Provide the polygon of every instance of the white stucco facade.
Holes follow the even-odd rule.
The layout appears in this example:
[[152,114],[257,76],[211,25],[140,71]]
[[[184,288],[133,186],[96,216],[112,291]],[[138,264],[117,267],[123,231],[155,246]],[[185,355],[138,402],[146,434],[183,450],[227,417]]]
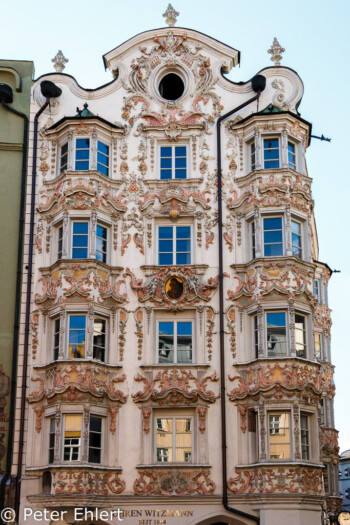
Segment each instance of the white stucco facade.
[[[310,138],[310,125],[297,113],[304,87],[296,71],[277,65],[258,72],[266,78],[266,87],[258,99],[221,122],[222,183],[224,364],[220,352],[220,295],[219,284],[217,119],[256,95],[250,81],[236,85],[222,75],[239,63],[238,51],[192,29],[169,27],[139,34],[103,56],[115,80],[96,90],[83,90],[72,77],[61,72],[43,76],[33,86],[32,120],[45,101],[40,90],[41,81],[50,80],[63,91],[39,118],[34,228],[33,277],[28,355],[20,523],[36,524],[33,516],[24,517],[25,508],[65,512],[57,523],[80,523],[74,509],[120,510],[125,524],[253,524],[259,516],[261,525],[318,525],[325,500],[337,502],[337,437],[332,414],[333,368],[330,362],[330,311],[327,305],[327,285],[331,272],[319,259],[309,175],[304,157]],[[229,505],[252,517],[226,511],[222,503],[222,394],[225,398],[227,441],[227,489]],[[13,476],[18,472],[21,388],[19,380]],[[27,204],[27,240],[25,258],[29,251],[31,180],[33,156],[29,157]],[[26,280],[24,284],[19,379],[23,373]],[[88,514],[84,523],[104,523],[97,515]],[[179,96],[174,102],[171,98],[174,81],[178,83]],[[110,514],[107,523],[118,522]]]

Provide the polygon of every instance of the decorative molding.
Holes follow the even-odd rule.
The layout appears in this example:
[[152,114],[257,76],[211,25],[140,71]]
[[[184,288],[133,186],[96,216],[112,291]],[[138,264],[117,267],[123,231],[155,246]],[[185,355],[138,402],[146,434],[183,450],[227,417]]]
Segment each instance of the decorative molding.
[[216,484],[209,477],[210,473],[209,469],[204,469],[192,471],[184,471],[179,469],[174,472],[168,470],[164,471],[147,469],[140,472],[139,476],[134,483],[134,491],[135,495],[149,496],[154,495],[163,495],[165,496],[174,495],[178,496],[183,495],[191,495],[195,494],[202,495],[214,494]]

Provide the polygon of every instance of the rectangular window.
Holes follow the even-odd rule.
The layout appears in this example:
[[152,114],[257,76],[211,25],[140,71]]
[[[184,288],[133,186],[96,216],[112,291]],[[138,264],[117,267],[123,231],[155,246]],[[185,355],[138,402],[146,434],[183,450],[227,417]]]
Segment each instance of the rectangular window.
[[330,491],[329,486],[329,476],[328,465],[325,465],[325,467],[323,471],[323,475],[324,487],[325,492],[327,495]]
[[259,346],[259,337],[258,322],[258,318],[256,314],[254,317],[254,348],[255,352],[254,352],[256,360],[258,358],[259,352],[258,354]]
[[54,461],[55,438],[55,419],[53,416],[49,421],[49,464],[52,464]]
[[94,321],[93,344],[93,358],[99,360],[103,362],[105,361],[106,347],[106,326],[107,324],[105,319],[99,318],[95,318]]
[[264,256],[283,256],[283,238],[282,217],[276,217],[272,218],[264,218],[263,225],[264,223]]
[[254,259],[256,256],[256,247],[255,230],[255,223],[256,222],[252,221],[251,226],[251,230],[252,248],[252,258]]
[[161,462],[192,463],[192,422],[191,418],[181,417],[175,417],[169,418],[156,418],[156,461]]
[[54,320],[54,329],[53,340],[54,360],[58,360],[59,351],[60,337],[60,318],[58,318]]
[[268,139],[264,139],[264,168],[269,169],[280,168],[279,161],[279,138],[270,138]]
[[106,263],[107,261],[107,228],[98,224],[97,223],[96,236],[96,259],[101,262]]
[[288,165],[290,169],[296,170],[296,161],[295,144],[291,142],[288,142]]
[[67,170],[68,164],[68,143],[66,143],[61,147],[60,154],[60,173],[61,173],[66,170]]
[[63,247],[63,226],[60,226],[58,229],[58,237],[57,252],[57,256],[58,260],[62,259]]
[[72,247],[72,258],[77,259],[88,258],[88,250],[89,224],[87,221],[83,222],[79,221],[74,221],[73,224]]
[[97,143],[97,170],[101,173],[106,176],[109,176],[109,146],[99,141]]
[[102,418],[95,416],[90,416],[89,427],[89,440],[88,461],[92,463],[101,463],[102,434]]
[[252,142],[250,146],[250,155],[251,167],[251,171],[254,171],[256,167],[256,155],[255,142]]
[[193,329],[193,325],[192,321],[160,321],[158,324],[158,357],[159,363],[192,363],[193,338],[192,335]]
[[270,459],[290,459],[291,455],[290,438],[290,416],[289,412],[282,412],[280,413],[270,412],[268,416],[269,426],[269,441]]
[[287,355],[287,347],[286,324],[286,312],[270,312],[266,314],[267,338],[267,353],[268,357],[273,357],[277,356],[282,357]]
[[301,414],[300,418],[301,438],[302,459],[305,460],[309,460],[310,458],[310,445],[309,416],[305,414]]
[[76,139],[76,151],[75,170],[80,171],[85,171],[89,170],[90,148],[90,140],[85,138]]
[[158,265],[170,265],[177,264],[175,265],[191,264],[191,226],[167,226],[158,228]]
[[82,415],[76,414],[70,415],[65,415],[64,422],[64,461],[80,461],[81,439],[82,419]]
[[321,398],[320,403],[320,423],[321,425],[325,425],[326,424],[326,420],[325,407],[326,407],[325,398]]
[[86,333],[86,315],[70,315],[69,318],[68,350],[68,359],[85,358]]
[[314,283],[313,292],[317,300],[319,301],[319,290],[320,292],[319,280],[316,280],[315,278]]
[[306,321],[305,316],[297,314],[295,316],[295,336],[296,352],[296,356],[299,357],[306,358]]
[[315,354],[315,358],[319,360],[321,360],[323,359],[322,338],[322,334],[319,332],[315,332],[314,336]]
[[302,238],[301,227],[301,223],[295,221],[291,221],[292,241],[292,254],[293,256],[301,258],[302,256]]
[[160,149],[160,177],[162,180],[169,179],[187,179],[187,146],[162,146]]

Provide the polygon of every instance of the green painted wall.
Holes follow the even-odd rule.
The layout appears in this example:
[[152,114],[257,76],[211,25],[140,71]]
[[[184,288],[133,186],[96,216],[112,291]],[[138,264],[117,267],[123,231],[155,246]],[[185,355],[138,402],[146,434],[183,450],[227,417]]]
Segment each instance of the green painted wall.
[[[16,287],[17,262],[20,204],[23,135],[24,119],[9,112],[0,103],[0,214],[1,218],[0,239],[0,368],[0,479],[5,472],[8,440],[10,397],[10,383],[12,375],[16,376],[16,370],[12,372],[13,338],[14,334]],[[9,105],[15,109],[29,116],[30,98],[30,92],[33,82],[34,66],[32,61],[14,61],[0,60],[0,84],[8,84],[13,89],[13,102]]]

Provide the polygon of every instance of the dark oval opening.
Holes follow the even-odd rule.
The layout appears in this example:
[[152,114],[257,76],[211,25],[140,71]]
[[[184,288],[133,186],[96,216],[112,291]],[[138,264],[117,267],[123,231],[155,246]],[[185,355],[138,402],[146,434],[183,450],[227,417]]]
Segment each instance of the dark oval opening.
[[184,84],[181,78],[177,75],[173,73],[168,73],[170,74],[165,75],[160,82],[159,87],[159,92],[163,99],[174,101],[179,98],[183,95],[184,91]]

